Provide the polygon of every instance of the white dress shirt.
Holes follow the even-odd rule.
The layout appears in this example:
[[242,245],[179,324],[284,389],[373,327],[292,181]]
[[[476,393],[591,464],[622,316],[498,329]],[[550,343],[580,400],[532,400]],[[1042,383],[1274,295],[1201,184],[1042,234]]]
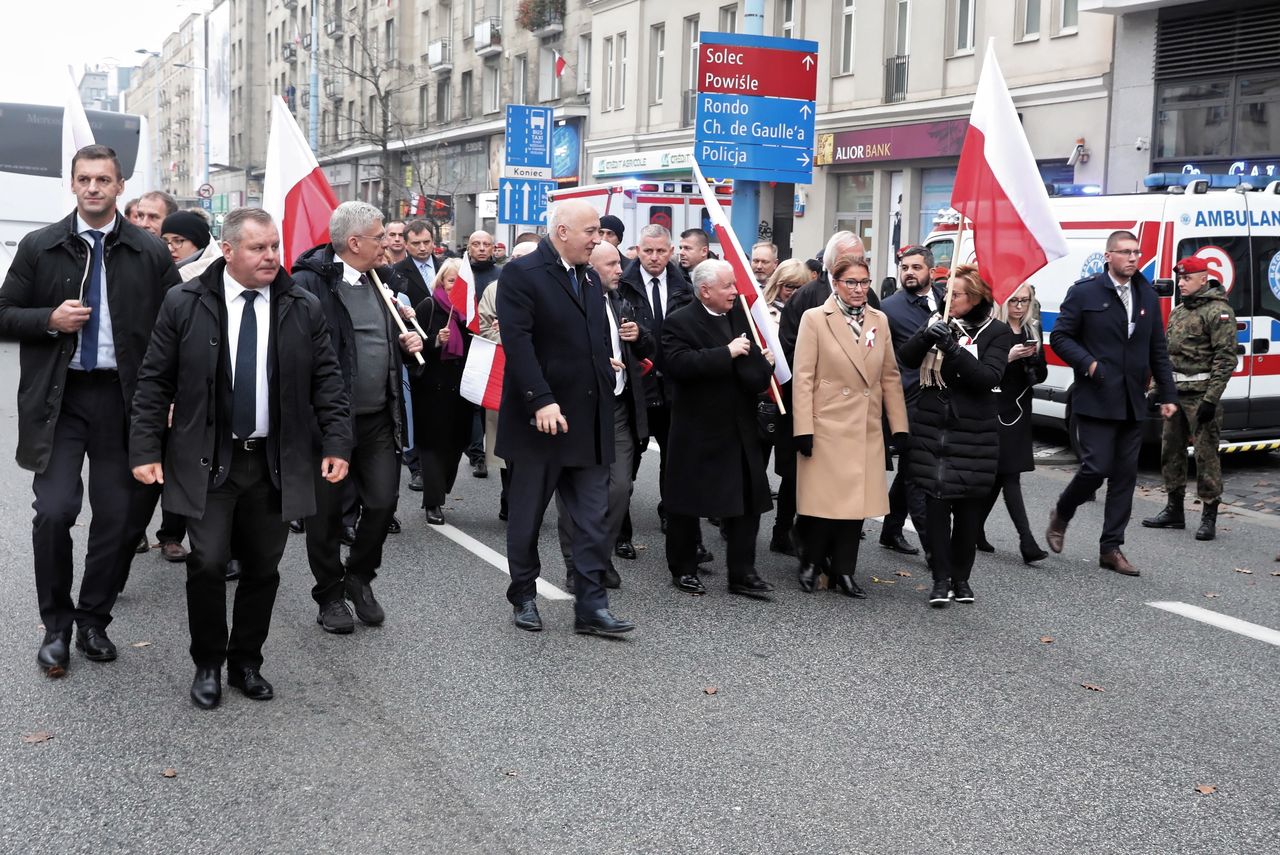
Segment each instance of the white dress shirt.
[[[101,285],[99,306],[96,312],[98,316],[97,370],[115,370],[117,366],[113,335],[113,329],[108,302],[107,278],[105,264],[105,239],[115,228],[115,218],[97,230],[103,234],[103,262],[101,272]],[[87,232],[94,229],[90,226],[77,213],[76,220],[77,235],[87,244],[91,259],[94,240]],[[78,334],[76,350],[69,367],[75,370],[84,370],[80,358],[80,337]],[[87,265],[81,290],[83,300],[88,290],[90,274]]]
[[[605,302],[606,314],[609,324],[613,358],[622,363],[623,361],[618,319],[615,318],[613,308],[610,302],[606,296]],[[625,368],[615,371],[614,397],[620,396],[624,391],[626,383]]]
[[[258,295],[254,301],[254,316],[257,324],[256,349],[257,380],[255,385],[256,403],[255,428],[252,437],[266,437],[269,433],[269,394],[267,366],[270,329],[270,309],[271,289],[269,285],[258,290]],[[234,387],[240,327],[246,302],[242,295],[247,289],[235,281],[228,272],[224,271],[223,283],[227,312],[227,341],[232,383]],[[237,437],[243,440],[250,437]]]
[[436,274],[435,268],[433,260],[429,258],[424,262],[414,258],[414,263],[421,275],[428,289],[431,289],[432,284]]

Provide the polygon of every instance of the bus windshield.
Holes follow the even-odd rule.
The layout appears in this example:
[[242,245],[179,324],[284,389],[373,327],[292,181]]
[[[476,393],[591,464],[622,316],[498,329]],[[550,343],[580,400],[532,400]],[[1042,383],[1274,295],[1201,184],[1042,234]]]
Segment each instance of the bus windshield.
[[[61,145],[63,108],[54,106],[0,103],[0,172],[40,177],[60,178],[62,174]],[[95,142],[114,148],[122,166],[125,181],[132,177],[138,156],[140,125],[139,116],[103,111],[86,111]]]

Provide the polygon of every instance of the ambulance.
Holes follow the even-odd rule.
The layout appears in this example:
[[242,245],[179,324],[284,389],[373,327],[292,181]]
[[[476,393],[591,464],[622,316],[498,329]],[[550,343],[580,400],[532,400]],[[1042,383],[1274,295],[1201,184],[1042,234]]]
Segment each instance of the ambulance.
[[[610,214],[619,217],[624,224],[623,250],[638,243],[640,230],[650,224],[660,225],[672,232],[673,245],[678,245],[680,233],[691,228],[700,228],[708,233],[712,251],[722,256],[703,198],[695,181],[651,180],[640,178],[605,184],[590,185],[553,191],[549,195],[549,203],[576,198],[588,200],[601,215]],[[713,183],[711,187],[727,216],[731,216],[732,186],[728,183]]]
[[[1247,176],[1151,175],[1144,182],[1153,192],[1123,195],[1050,197],[1050,202],[1067,240],[1070,254],[1047,265],[1029,280],[1036,289],[1046,344],[1068,288],[1077,280],[1103,270],[1106,237],[1115,230],[1129,230],[1139,237],[1141,251],[1140,270],[1160,294],[1165,319],[1178,299],[1173,268],[1179,258],[1193,255],[1206,259],[1212,276],[1223,284],[1238,320],[1236,370],[1224,394],[1223,452],[1280,449],[1280,180],[1255,189]],[[1062,427],[1073,437],[1069,395],[1075,373],[1047,346],[1049,373],[1045,383],[1035,388],[1034,422]],[[959,226],[959,217],[953,211],[940,216],[926,242],[939,265],[950,265]],[[966,229],[959,248],[961,261],[975,259],[971,235]],[[1159,442],[1159,415],[1152,408],[1146,439]]]

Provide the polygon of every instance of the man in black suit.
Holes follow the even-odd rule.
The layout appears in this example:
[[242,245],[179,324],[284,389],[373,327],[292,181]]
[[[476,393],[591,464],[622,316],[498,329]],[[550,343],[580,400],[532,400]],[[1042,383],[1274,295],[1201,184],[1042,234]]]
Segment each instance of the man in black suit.
[[[133,481],[127,460],[129,408],[141,362],[165,291],[181,279],[163,242],[118,215],[116,204],[124,185],[119,159],[110,147],[95,145],[79,149],[70,165],[76,210],[62,220],[23,237],[0,290],[0,336],[21,341],[16,461],[34,474],[33,554],[37,594],[45,635],[36,660],[46,675],[57,678],[67,672],[72,626],[78,626],[76,645],[91,661],[114,661],[118,652],[106,633],[121,581],[150,517],[153,494]],[[92,513],[78,603],[72,600],[73,561],[71,530],[81,512],[84,490],[81,474],[85,458],[89,459],[89,497]]]
[[507,548],[511,579],[506,598],[512,604],[517,628],[538,632],[543,626],[534,598],[541,567],[537,546],[543,516],[553,493],[559,492],[575,529],[572,552],[576,573],[575,633],[615,636],[633,630],[635,625],[612,615],[602,577],[609,556],[605,523],[609,470],[614,457],[614,371],[610,364],[609,329],[600,281],[586,266],[599,239],[599,219],[593,207],[582,199],[557,203],[549,219],[549,234],[532,253],[508,263],[502,272],[496,299],[506,360],[495,453],[511,465]]
[[758,431],[757,397],[768,388],[773,369],[773,354],[754,345],[746,314],[740,309],[732,265],[720,260],[706,260],[694,269],[694,287],[698,301],[674,312],[663,326],[662,351],[673,393],[671,412],[671,449],[666,488],[669,515],[665,555],[677,589],[699,595],[706,591],[698,577],[696,550],[698,517],[719,517],[726,539],[729,592],[766,600],[774,588],[755,573],[755,546],[760,514],[772,507]]
[[[430,225],[425,220],[412,220],[406,228],[408,256],[392,267],[398,273],[410,306],[417,306],[430,297],[437,269],[434,258],[435,242]],[[410,435],[411,442],[403,457],[410,473],[409,488],[416,492],[422,492],[423,486],[416,436]],[[408,401],[406,424],[411,428],[413,423],[412,412],[416,378],[410,376],[408,382],[410,394]]]
[[1099,274],[1074,282],[1063,301],[1050,338],[1053,349],[1075,371],[1070,400],[1080,458],[1080,468],[1060,496],[1050,518],[1046,536],[1051,550],[1061,553],[1067,528],[1079,505],[1088,500],[1106,479],[1108,484],[1098,566],[1127,576],[1141,575],[1120,550],[1131,512],[1143,426],[1148,414],[1145,394],[1149,377],[1154,379],[1162,417],[1171,418],[1177,411],[1177,396],[1158,297],[1139,269],[1141,253],[1139,241],[1130,231],[1115,231],[1107,238],[1105,267]]
[[[164,484],[164,506],[186,517],[191,549],[187,559],[187,600],[192,656],[196,669],[190,697],[200,708],[214,708],[221,700],[221,665],[228,662],[228,682],[253,700],[271,700],[274,688],[260,673],[279,578],[278,566],[288,536],[288,520],[310,516],[315,511],[315,471],[331,484],[345,478],[352,442],[348,400],[319,300],[295,285],[280,266],[279,233],[269,214],[259,209],[239,208],[227,214],[222,233],[223,260],[216,261],[198,278],[168,292],[138,378],[130,437],[130,460],[135,478],[143,484]],[[241,569],[228,637],[225,569],[234,545]],[[173,428],[163,452],[161,447],[172,401]]]

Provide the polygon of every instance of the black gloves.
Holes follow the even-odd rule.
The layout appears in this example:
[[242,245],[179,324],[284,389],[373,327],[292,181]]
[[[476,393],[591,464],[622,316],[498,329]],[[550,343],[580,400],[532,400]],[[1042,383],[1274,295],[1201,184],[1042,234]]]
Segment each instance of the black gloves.
[[953,333],[953,329],[947,322],[940,320],[928,327],[926,334],[929,341],[938,347],[944,354],[951,355],[959,351],[959,344]]
[[1196,413],[1196,420],[1197,424],[1206,424],[1210,422],[1215,418],[1217,407],[1215,403],[1207,401],[1202,401],[1197,408]]
[[797,451],[802,455],[806,457],[812,457],[814,445],[814,437],[811,433],[804,435],[796,435],[794,438],[794,443]]
[[899,454],[905,454],[909,452],[911,444],[911,439],[909,434],[905,432],[893,433],[890,442],[892,449]]

